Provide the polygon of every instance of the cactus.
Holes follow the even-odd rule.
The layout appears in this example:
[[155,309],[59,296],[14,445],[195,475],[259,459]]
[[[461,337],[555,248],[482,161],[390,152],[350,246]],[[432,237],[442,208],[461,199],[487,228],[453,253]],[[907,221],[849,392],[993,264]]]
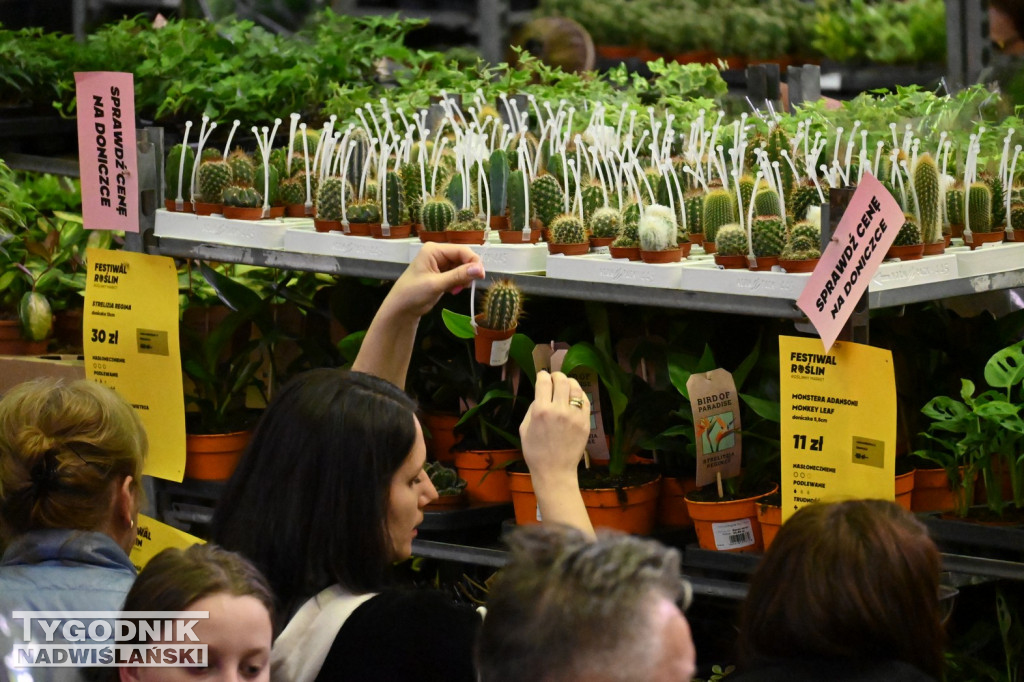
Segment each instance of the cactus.
[[[455,173],[449,180],[445,192],[450,201],[459,209],[466,205],[464,202],[464,188],[463,175],[460,173]],[[472,206],[472,200],[470,200],[468,205]]]
[[558,182],[552,174],[538,176],[531,184],[530,192],[531,206],[535,207],[536,214],[545,226],[550,227],[552,222],[564,211],[564,195]]
[[459,477],[456,470],[440,462],[431,461],[424,464],[424,470],[437,492],[438,496],[453,496],[461,494],[467,485],[467,482]]
[[200,162],[214,161],[218,161],[223,159],[221,152],[216,147],[206,147],[203,151],[200,157]]
[[306,197],[306,189],[304,181],[297,177],[286,179],[280,183],[279,190],[279,194],[282,204],[287,205],[304,204]]
[[227,162],[231,170],[231,184],[238,186],[249,187],[253,187],[256,168],[255,164],[250,156],[240,149],[236,149],[227,157]]
[[[737,215],[740,215],[741,205],[743,211],[742,215],[746,216],[746,211],[755,194],[755,180],[752,176],[744,174],[738,181],[740,192],[741,202],[737,202]],[[772,215],[777,215],[780,213],[777,209]]]
[[796,223],[791,227],[789,240],[792,241],[795,239],[808,239],[813,241],[820,249],[821,231],[819,226],[809,221],[803,220]]
[[957,183],[956,185],[947,189],[945,194],[947,222],[952,225],[964,225],[964,191],[961,183]]
[[165,198],[175,200],[179,194],[179,168],[181,164],[182,154],[184,153],[184,165],[180,177],[180,185],[181,195],[184,201],[189,201],[191,197],[190,186],[195,158],[195,152],[189,147],[178,144],[171,148],[167,155],[164,178],[165,190]]
[[372,200],[361,200],[349,204],[346,208],[346,216],[350,223],[368,223],[373,224],[381,222],[381,209],[379,204]]
[[640,244],[639,239],[638,224],[628,224],[624,222],[622,229],[619,235],[612,244],[612,246],[619,247],[639,247]]
[[509,229],[520,231],[525,229],[528,223],[526,212],[526,181],[523,171],[517,170],[510,172],[507,184],[509,223]]
[[[788,213],[787,218],[790,217],[797,221],[806,219],[807,212],[810,207],[816,205],[820,205],[820,199],[817,189],[812,182],[809,181],[795,186],[790,194],[787,204]],[[827,200],[827,190],[824,186],[822,188]]]
[[505,216],[507,204],[507,186],[510,173],[508,158],[505,150],[497,149],[490,154],[488,176],[488,184],[490,195],[490,216]]
[[703,203],[702,225],[706,240],[714,242],[718,229],[723,225],[736,222],[736,203],[730,191],[720,188],[711,190],[704,196]]
[[316,195],[315,210],[318,219],[323,220],[340,221],[342,217],[342,187],[345,180],[338,176],[332,176],[327,178],[322,182]]
[[[418,163],[407,163],[401,165],[399,169],[403,195],[403,200],[405,204],[409,222],[418,223],[422,222],[421,218],[422,192],[420,170]],[[415,151],[411,158],[416,159]]]
[[755,215],[760,217],[775,216],[781,216],[781,210],[778,193],[768,187],[762,187],[754,196],[754,211]]
[[231,183],[231,169],[225,160],[203,161],[198,169],[198,185],[200,196],[204,202],[213,203],[220,203],[223,192]]
[[922,244],[922,233],[913,216],[906,214],[905,219],[893,243],[893,246],[910,246]]
[[262,206],[263,202],[263,197],[258,190],[252,187],[244,187],[236,185],[231,185],[222,192],[222,203],[227,206],[250,208],[256,208]]
[[941,240],[942,232],[941,198],[939,172],[936,162],[929,153],[925,153],[918,158],[917,163],[913,171],[913,183],[917,196],[920,213],[920,225],[921,237],[924,243],[932,243]]
[[703,234],[703,201],[704,193],[698,190],[694,190],[688,193],[685,199],[686,223],[686,227],[689,234]]
[[[316,173],[312,172],[310,174],[310,196],[315,198],[318,189],[319,179]],[[306,174],[305,170],[299,170],[293,175],[293,179],[298,180],[303,188],[303,203],[305,200]],[[350,197],[354,196],[354,191],[350,183],[346,189],[346,196]]]
[[405,206],[404,194],[401,179],[398,172],[390,171],[385,174],[386,197],[387,207],[386,214],[389,225],[401,225],[409,222],[407,210]]
[[792,237],[780,255],[780,259],[791,260],[808,260],[821,257],[820,248],[817,242],[806,236]]
[[510,169],[514,171],[523,169],[519,168],[519,156],[518,151],[520,139],[524,141],[524,153],[532,160],[536,158],[537,146],[538,142],[536,137],[531,133],[527,131],[509,137],[507,145],[507,150],[509,154]]
[[662,251],[678,247],[678,240],[677,227],[674,215],[670,207],[655,204],[647,208],[637,227],[641,249],[648,251]]
[[1006,199],[1003,184],[1001,180],[998,176],[991,176],[989,177],[983,177],[982,181],[989,186],[991,193],[991,214],[990,221],[993,229],[1005,227],[1006,213],[1005,203]]
[[590,227],[594,236],[599,238],[618,237],[623,224],[622,216],[618,209],[611,207],[603,207],[597,209],[590,218]]
[[789,137],[781,125],[776,125],[768,134],[767,146],[765,150],[771,162],[778,162],[782,181],[782,191],[787,195],[791,192],[794,184],[794,175],[789,163],[784,158],[781,151],[785,150],[791,156],[792,149]]
[[581,200],[584,213],[584,219],[587,224],[590,224],[593,214],[604,205],[604,193],[600,185],[594,181],[585,185],[581,191]]
[[275,165],[271,164],[267,167],[269,172],[265,175],[263,164],[261,164],[255,169],[253,186],[260,190],[262,194],[268,197],[269,204],[274,205],[279,205],[280,175],[278,170]]
[[993,228],[992,215],[992,193],[989,185],[979,181],[971,184],[968,193],[968,200],[967,214],[968,226],[972,232],[983,233],[991,232]]
[[588,237],[587,232],[582,222],[577,215],[569,214],[563,214],[554,219],[549,227],[550,241],[556,244],[579,244],[588,242]]
[[786,228],[779,216],[763,216],[754,219],[751,228],[751,239],[754,256],[764,257],[779,256],[786,244]]
[[567,177],[568,187],[561,188],[572,197],[576,191],[576,183],[572,172],[564,167],[564,159],[561,153],[555,153],[549,157],[546,165],[546,169],[551,176],[558,182],[560,187]]
[[445,230],[455,219],[456,209],[454,204],[446,198],[438,197],[434,197],[425,202],[421,210],[422,225],[426,231],[435,232],[440,232]]
[[522,293],[515,283],[507,279],[502,279],[494,282],[484,295],[483,302],[483,319],[481,326],[498,331],[507,331],[515,329],[517,325],[522,312]]
[[378,201],[380,196],[379,189],[379,184],[376,180],[372,180],[368,178],[365,183],[363,195],[362,199],[369,201]]
[[470,231],[483,230],[487,227],[483,220],[476,217],[472,209],[460,209],[455,213],[455,218],[446,228],[447,231]]
[[722,256],[739,256],[748,254],[746,231],[739,225],[735,223],[732,223],[721,226],[716,233],[715,244],[717,253]]
[[640,218],[640,205],[635,201],[628,203],[622,212],[623,220],[623,224],[634,228],[638,225]]
[[348,169],[342,169],[342,175],[355,187],[359,186],[370,145],[369,137],[364,129],[360,127],[355,127],[352,132],[349,138],[349,144],[352,151],[349,155]]
[[[287,159],[285,147],[278,147],[273,149],[272,149],[269,155],[269,162],[278,172],[278,177],[283,178],[289,177],[287,165]],[[258,181],[259,176],[257,176],[257,183]]]
[[1019,230],[1024,229],[1024,204],[1016,203],[1011,206],[1010,219],[1010,227],[1014,230]]

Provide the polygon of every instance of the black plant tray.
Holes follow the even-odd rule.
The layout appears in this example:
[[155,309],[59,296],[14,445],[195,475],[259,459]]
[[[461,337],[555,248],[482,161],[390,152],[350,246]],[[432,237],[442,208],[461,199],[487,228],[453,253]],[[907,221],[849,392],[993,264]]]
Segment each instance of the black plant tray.
[[941,546],[952,544],[991,550],[1001,550],[1017,554],[1018,560],[1024,559],[1024,528],[1015,527],[990,526],[965,521],[949,520],[934,516],[921,517],[928,528],[932,538]]
[[506,519],[514,515],[512,503],[502,504],[482,504],[447,510],[434,511],[430,510],[425,511],[423,523],[418,527],[422,531],[446,531],[471,529],[489,526],[498,526]]

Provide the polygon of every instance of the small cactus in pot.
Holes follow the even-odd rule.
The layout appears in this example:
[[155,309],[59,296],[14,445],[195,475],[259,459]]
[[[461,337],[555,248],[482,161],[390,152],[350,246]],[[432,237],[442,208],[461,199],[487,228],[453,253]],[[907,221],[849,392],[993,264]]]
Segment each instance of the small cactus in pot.
[[755,218],[751,226],[751,238],[753,250],[755,257],[762,258],[778,257],[784,248],[786,241],[786,229],[781,218],[774,215]]
[[331,221],[340,222],[343,216],[342,207],[342,190],[345,180],[339,176],[332,176],[325,179],[321,184],[316,194],[315,211],[317,221]]
[[561,245],[582,244],[588,244],[588,237],[586,229],[579,217],[572,214],[563,214],[554,219],[549,226],[549,236],[552,243]]
[[564,212],[564,195],[561,187],[555,177],[549,173],[536,178],[530,186],[530,193],[531,205],[535,207],[536,214],[544,225],[550,228],[555,219]]
[[189,202],[191,198],[190,186],[195,158],[195,152],[189,147],[178,143],[168,152],[165,164],[165,173],[164,177],[165,189],[165,198],[168,202],[168,208],[172,207],[177,198],[181,197],[184,202]]
[[650,252],[663,251],[678,248],[678,237],[675,217],[669,207],[656,204],[646,208],[643,216],[638,222],[638,234],[641,250]]
[[622,216],[618,209],[608,206],[596,209],[590,219],[590,226],[594,237],[599,238],[617,238],[622,230],[623,224]]
[[722,256],[746,256],[748,252],[747,233],[739,224],[731,223],[726,225],[721,226],[717,232],[715,242],[717,255]]
[[423,230],[430,232],[443,232],[455,220],[456,210],[455,206],[449,199],[442,197],[434,197],[426,201],[421,208],[421,215]]
[[252,187],[247,187],[235,185],[231,185],[224,190],[222,194],[222,201],[225,206],[240,208],[254,208],[262,206],[263,198],[259,191]]
[[225,161],[219,158],[203,161],[200,165],[198,171],[198,182],[199,195],[202,202],[212,204],[221,204],[223,192],[231,183],[231,169]]
[[346,216],[350,223],[367,224],[379,223],[381,219],[381,208],[379,204],[372,200],[362,200],[346,205]]
[[913,217],[909,215],[904,215],[905,219],[893,243],[893,246],[915,246],[923,243],[921,230]]
[[493,366],[504,365],[507,361],[512,339],[522,313],[522,292],[512,280],[502,279],[494,282],[485,294],[482,305],[483,311],[475,317],[475,355],[477,362]]

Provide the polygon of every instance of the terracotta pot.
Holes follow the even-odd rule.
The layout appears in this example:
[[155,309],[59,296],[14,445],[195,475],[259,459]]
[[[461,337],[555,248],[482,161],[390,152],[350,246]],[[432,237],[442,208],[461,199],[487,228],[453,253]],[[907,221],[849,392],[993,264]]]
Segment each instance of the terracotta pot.
[[280,218],[284,217],[286,212],[286,208],[282,205],[280,206],[269,206],[269,218]]
[[468,498],[464,490],[455,495],[450,495],[440,496],[436,499],[428,504],[424,508],[425,511],[446,511],[465,507],[468,503]]
[[610,255],[615,259],[626,259],[632,261],[636,261],[641,260],[641,256],[639,247],[620,247],[610,246],[609,249]]
[[761,527],[764,549],[766,550],[770,547],[782,524],[782,520],[781,507],[765,504],[757,504],[757,518]]
[[945,240],[924,244],[923,256],[939,255],[943,254],[947,245]]
[[323,220],[314,218],[313,222],[316,232],[325,233],[331,231],[341,231],[342,229],[341,221],[331,220]]
[[689,513],[693,519],[700,547],[704,549],[737,553],[759,552],[763,551],[763,539],[760,524],[757,519],[757,501],[778,489],[776,485],[773,490],[744,499],[716,502],[701,502],[690,499],[689,494],[686,498]]
[[509,221],[506,216],[489,216],[489,226],[492,230],[503,231],[508,229]]
[[234,471],[251,436],[251,431],[241,431],[225,434],[211,434],[207,435],[193,434],[186,434],[186,454],[185,477],[200,480],[224,481],[228,479]]
[[971,233],[972,241],[968,243],[965,236],[965,243],[973,250],[985,244],[1002,242],[1005,237],[1005,231],[993,231],[995,232],[979,233]]
[[514,449],[484,451],[467,450],[456,453],[455,464],[460,477],[467,481],[466,492],[471,503],[509,503],[512,499],[507,472],[504,468],[508,463],[522,458],[522,454]]
[[613,241],[614,241],[615,237],[597,237],[591,236],[589,239],[590,246],[593,248],[596,247],[609,247]]
[[454,463],[455,455],[453,448],[462,439],[462,435],[456,435],[453,430],[461,415],[443,413],[423,412],[421,421],[429,432],[429,436],[425,435],[425,441],[428,453],[433,460],[446,463]]
[[685,501],[685,494],[690,491],[696,489],[696,480],[694,476],[681,477],[663,476],[661,480],[659,498],[656,517],[658,527],[689,527],[693,525],[693,521],[690,516]]
[[647,535],[652,532],[656,518],[658,495],[660,488],[660,475],[655,473],[653,479],[643,484],[621,488],[581,489],[581,494],[589,516],[595,528],[604,527],[640,535]]
[[716,242],[705,239],[702,243],[703,251],[704,249],[705,254],[716,254],[717,250]]
[[263,207],[249,207],[223,206],[223,214],[225,218],[240,220],[260,220],[263,216]]
[[951,244],[952,236],[951,234],[944,234],[943,237],[943,241],[946,248],[949,248],[950,244]]
[[19,320],[0,320],[0,355],[40,355],[46,352],[49,341],[30,341],[22,337],[21,325]]
[[895,476],[895,500],[900,506],[909,511],[911,510],[912,500],[912,495],[914,487],[915,475],[915,469],[908,472]]
[[700,232],[694,233],[689,233],[688,238],[691,243],[699,246],[703,246],[705,241],[704,234]]
[[286,206],[286,215],[289,217],[306,217],[312,215],[312,206],[308,214],[304,203],[302,204],[294,204]]
[[525,243],[534,244],[541,240],[541,230],[531,228],[528,241],[524,241],[523,236],[526,231],[512,230],[502,230],[498,232],[500,242],[504,244],[521,244]]
[[687,64],[694,63],[698,64],[709,63],[714,63],[714,52],[707,50],[695,50],[682,53],[676,53],[671,58],[676,62],[682,64]]
[[411,223],[392,226],[389,229],[390,235],[386,237],[383,234],[383,227],[379,224],[371,225],[371,236],[377,239],[397,239],[408,238],[411,233]]
[[54,317],[54,335],[60,346],[80,350],[83,345],[83,309],[75,308],[57,312]]
[[222,205],[218,203],[196,202],[194,207],[196,215],[203,216],[217,214],[221,213],[223,209]]
[[746,269],[748,265],[747,255],[734,255],[726,256],[716,253],[714,256],[714,260],[717,265],[725,269]]
[[515,332],[515,328],[508,330],[495,330],[482,326],[484,315],[479,313],[475,318],[476,324],[474,338],[475,358],[478,363],[493,366],[502,366],[508,361],[508,356],[511,344],[511,339]]
[[548,248],[549,254],[563,254],[569,256],[573,256],[584,255],[589,253],[590,246],[589,242],[578,244],[557,244],[548,242]]
[[190,200],[183,200],[183,208],[179,211],[176,207],[176,200],[172,199],[165,199],[165,210],[172,212],[193,213],[194,209]]
[[532,478],[529,472],[520,472],[508,470],[507,473],[514,511],[516,525],[531,525],[540,523],[540,513],[532,483]]
[[886,259],[897,258],[901,261],[919,260],[924,254],[925,250],[925,244],[915,244],[917,245],[891,246],[886,253]]
[[755,257],[756,266],[750,269],[753,271],[770,271],[773,267],[779,263],[779,258],[776,256],[763,256],[759,257]]
[[650,251],[640,250],[640,256],[643,263],[654,264],[673,263],[680,262],[682,258],[682,251],[679,247],[672,249],[668,249],[660,251]]
[[[942,468],[917,468],[914,473],[914,485],[911,500],[911,508],[914,512],[951,511],[956,508],[958,496],[951,488],[947,472]],[[961,467],[961,475],[963,475],[963,467]]]
[[957,238],[962,238],[963,234],[964,224],[952,224],[951,222],[950,226],[950,236]]
[[795,260],[788,260],[780,258],[778,263],[780,267],[788,273],[803,273],[812,272],[819,262],[819,259]]
[[433,231],[421,230],[417,233],[421,243],[434,242],[447,242],[447,232],[443,231]]
[[379,229],[379,223],[363,223],[349,222],[349,229],[347,233],[354,236],[371,236],[373,228]]
[[485,230],[479,230],[457,231],[447,230],[446,233],[448,243],[463,244],[485,244]]
[[1024,229],[1012,229],[1007,235],[1007,241],[1011,241],[1018,242],[1024,241]]
[[640,48],[633,46],[601,45],[595,47],[597,53],[602,57],[609,60],[623,60],[635,56]]

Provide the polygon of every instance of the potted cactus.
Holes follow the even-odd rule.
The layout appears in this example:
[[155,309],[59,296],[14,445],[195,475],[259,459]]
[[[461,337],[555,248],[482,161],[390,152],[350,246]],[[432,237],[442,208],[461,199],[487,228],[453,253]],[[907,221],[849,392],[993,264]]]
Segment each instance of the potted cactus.
[[341,231],[342,227],[341,221],[343,216],[342,207],[342,198],[343,184],[347,181],[343,178],[338,176],[331,176],[321,182],[316,193],[314,226],[318,232]]
[[757,266],[751,269],[759,271],[769,270],[778,263],[779,256],[784,248],[786,241],[786,231],[784,223],[781,218],[776,215],[766,215],[754,219],[751,226],[751,238],[753,251]]
[[714,242],[715,246],[715,263],[720,267],[726,269],[742,269],[748,267],[747,259],[748,249],[747,234],[741,225],[734,223],[721,226],[717,231]]
[[455,220],[456,207],[447,197],[434,197],[424,202],[420,210],[421,228],[418,233],[421,242],[436,241],[447,241],[447,227]]
[[820,247],[820,230],[818,226],[808,221],[800,221],[791,227],[789,239],[779,258],[779,265],[787,272],[811,272],[817,264],[821,254]]
[[985,182],[979,181],[971,184],[967,192],[967,198],[964,210],[964,240],[973,250],[984,244],[989,243],[1002,242],[1005,236],[1005,230],[994,230],[993,211],[993,200],[991,187]]
[[193,212],[191,200],[191,187],[192,173],[195,160],[195,154],[191,148],[182,144],[177,144],[168,152],[165,164],[165,210],[176,212]]
[[518,322],[522,312],[522,292],[512,280],[503,279],[494,282],[485,295],[483,301],[483,311],[474,318],[474,337],[475,355],[477,362],[493,366],[500,366],[507,362],[512,337],[515,333]]
[[710,191],[703,196],[701,224],[703,231],[703,245],[706,253],[715,253],[717,231],[724,225],[736,223],[737,203],[732,192],[720,187]]
[[922,240],[922,232],[917,223],[912,216],[905,215],[905,219],[892,246],[887,250],[886,259],[895,258],[903,261],[920,259],[924,253],[925,245]]
[[532,204],[535,208],[535,212],[543,227],[549,229],[556,218],[565,211],[565,197],[561,186],[553,174],[547,173],[537,177],[530,185],[529,194]]
[[471,208],[457,210],[454,219],[445,229],[447,241],[451,243],[468,244],[484,244],[487,226],[483,219],[477,217],[475,211]]
[[609,247],[609,251],[612,257],[618,259],[622,258],[633,261],[640,260],[640,246],[638,228],[638,222],[626,220],[624,216],[621,232],[612,243]]
[[490,197],[489,226],[493,229],[501,231],[508,229],[509,222],[506,215],[508,182],[510,173],[509,160],[506,152],[501,149],[497,149],[490,154],[487,182]]
[[680,245],[678,241],[678,232],[674,212],[670,207],[655,204],[645,208],[637,227],[641,259],[646,263],[662,263],[679,262],[684,255],[684,250],[687,256],[690,248],[690,242]]
[[370,223],[370,233],[374,238],[383,239],[407,238],[411,232],[411,225],[409,221],[408,208],[405,201],[404,191],[399,173],[395,171],[390,171],[386,173],[382,188],[383,194],[381,205],[383,212],[380,223]]
[[464,507],[467,502],[466,488],[467,482],[459,476],[456,470],[440,462],[430,461],[424,467],[424,472],[428,475],[438,494],[438,498],[427,505],[425,509],[429,511],[438,511]]
[[589,223],[591,231],[590,244],[594,247],[610,246],[619,237],[623,227],[622,216],[618,209],[610,206],[604,206],[594,210],[589,217]]
[[501,242],[510,244],[527,242],[536,243],[540,239],[542,232],[536,220],[529,220],[530,208],[530,201],[526,177],[522,169],[509,172],[506,188],[508,211],[508,229],[500,230],[499,235]]
[[575,215],[563,214],[552,220],[549,226],[549,238],[548,249],[550,254],[583,255],[589,252],[590,247],[589,236],[581,218]]
[[197,180],[199,194],[196,198],[195,210],[198,215],[210,215],[221,211],[223,191],[232,183],[232,169],[219,153],[213,150],[208,150],[209,153],[204,153],[198,169]]
[[224,217],[229,219],[258,220],[263,217],[263,196],[254,187],[237,185],[227,186],[222,195]]

